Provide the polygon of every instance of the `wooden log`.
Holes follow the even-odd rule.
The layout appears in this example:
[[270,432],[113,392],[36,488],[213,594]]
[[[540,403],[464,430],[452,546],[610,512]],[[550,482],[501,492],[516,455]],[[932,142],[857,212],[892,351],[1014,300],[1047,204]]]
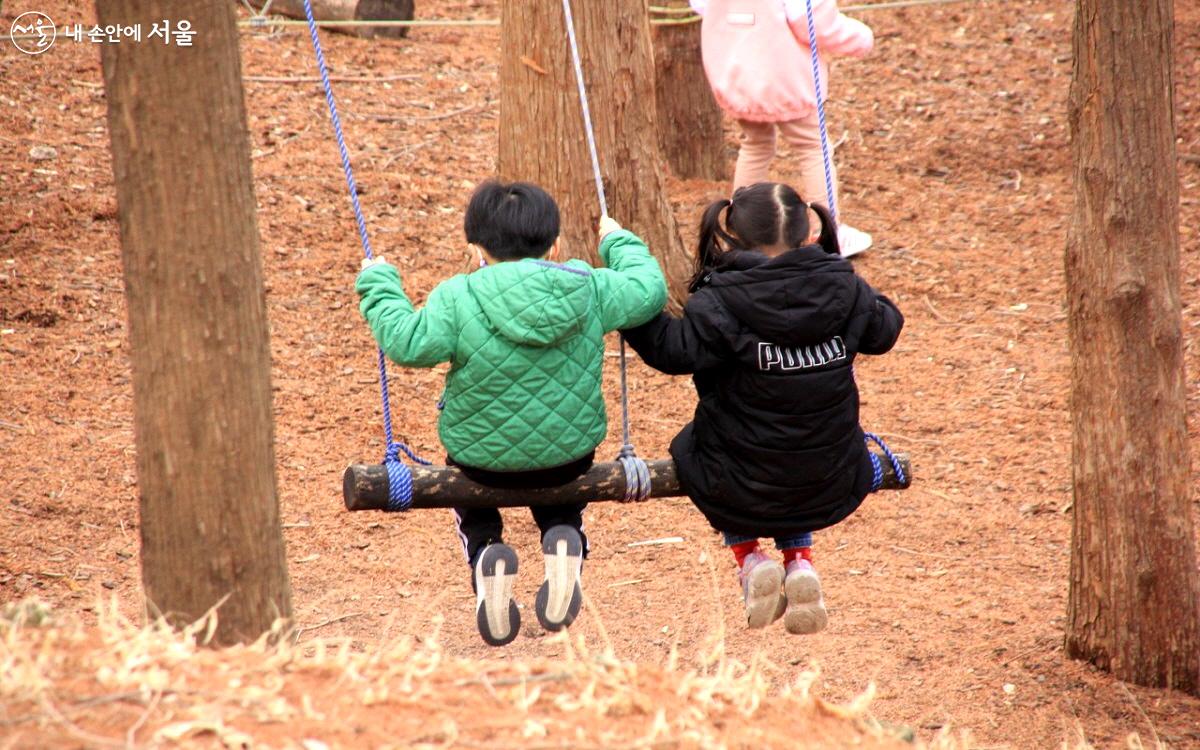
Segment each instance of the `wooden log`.
[[[319,21],[374,21],[385,20],[408,21],[414,18],[414,0],[311,0],[314,18]],[[351,26],[329,26],[328,29],[367,38],[404,38],[408,32],[408,27],[355,25]],[[304,0],[273,0],[267,13],[277,14],[299,19],[306,19]]]
[[[579,479],[561,486],[539,489],[502,489],[479,484],[466,477],[459,468],[442,466],[413,466],[413,500],[411,508],[495,508],[561,504],[575,502],[615,501],[625,496],[624,471],[617,462],[596,464]],[[384,465],[351,464],[345,471],[343,482],[344,503],[348,511],[387,510],[389,479]],[[651,499],[682,496],[673,460],[647,460],[652,480]],[[884,469],[883,489],[906,489],[912,482],[911,466],[908,454],[896,454],[906,475],[904,484],[899,482],[889,461],[880,454],[881,464]]]

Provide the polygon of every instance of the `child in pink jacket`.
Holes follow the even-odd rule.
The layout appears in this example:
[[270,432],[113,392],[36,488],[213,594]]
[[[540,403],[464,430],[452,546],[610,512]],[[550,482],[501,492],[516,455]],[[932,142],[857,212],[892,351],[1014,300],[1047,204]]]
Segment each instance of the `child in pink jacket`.
[[[703,64],[717,102],[742,128],[742,141],[734,177],[734,189],[766,180],[775,151],[777,129],[800,155],[800,184],[803,200],[829,206],[820,136],[808,30],[806,0],[689,0],[692,8],[704,17],[702,29]],[[828,94],[828,58],[836,55],[862,57],[871,51],[875,40],[869,27],[838,12],[836,0],[811,0],[820,62],[821,98]],[[841,223],[838,234],[843,256],[849,257],[871,246],[870,235]],[[830,167],[835,202],[837,197],[837,177],[831,160]]]

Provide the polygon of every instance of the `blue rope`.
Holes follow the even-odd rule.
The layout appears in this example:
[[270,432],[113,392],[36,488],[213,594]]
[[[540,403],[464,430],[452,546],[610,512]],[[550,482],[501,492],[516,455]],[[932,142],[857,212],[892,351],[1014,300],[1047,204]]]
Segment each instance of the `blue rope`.
[[305,10],[308,21],[311,38],[338,147],[361,242],[365,255],[369,259],[374,258],[368,235],[365,221],[361,208],[355,179],[353,173],[350,157],[328,74],[327,64],[319,38],[310,0],[305,0]]
[[[811,55],[815,93],[829,211],[836,222],[837,216],[836,199],[834,193],[829,143],[821,84],[820,65],[812,0],[806,0],[807,24]],[[903,486],[907,484],[907,478],[902,465],[883,440],[873,433],[864,433],[865,441],[877,444],[891,464],[899,484]],[[883,469],[879,458],[873,451],[868,451],[873,470],[871,491],[875,492],[881,488],[883,481]]]
[[828,207],[831,215],[836,223],[837,217],[836,199],[834,193],[831,163],[821,83],[819,55],[818,51],[812,0],[806,0],[807,22],[813,71],[814,88],[817,110],[827,193]]
[[[900,461],[879,436],[873,433],[863,433],[866,443],[874,442],[882,451],[890,463],[896,476],[899,485],[904,487],[907,483],[907,476]],[[879,491],[883,482],[883,469],[879,457],[872,451],[867,451],[872,464],[873,474],[871,492]]]
[[412,501],[413,481],[412,472],[409,465],[400,460],[400,454],[404,453],[411,460],[422,465],[430,465],[429,461],[422,459],[403,443],[393,442],[388,445],[384,463],[389,479],[387,512],[401,512],[406,511],[411,507]]
[[[403,443],[394,441],[386,360],[383,350],[378,348],[378,364],[386,449],[384,462],[389,476],[389,511],[406,511],[412,502],[412,480],[410,468],[398,458],[401,452],[417,463],[429,466],[429,462],[418,457]],[[312,43],[339,151],[362,247],[366,258],[371,259],[375,258],[369,239],[365,220],[361,207],[348,149],[328,73],[327,65],[319,37],[310,0],[305,0],[304,5]]]
[[413,480],[411,471],[408,465],[398,460],[385,460],[384,465],[387,472],[389,481],[388,490],[388,502],[386,508],[387,512],[401,512],[406,511],[411,507],[412,499]]

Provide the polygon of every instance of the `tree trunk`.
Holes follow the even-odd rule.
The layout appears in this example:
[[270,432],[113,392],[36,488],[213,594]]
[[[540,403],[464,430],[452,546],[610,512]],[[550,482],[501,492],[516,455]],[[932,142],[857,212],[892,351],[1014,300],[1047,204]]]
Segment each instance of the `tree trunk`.
[[[391,20],[408,21],[414,18],[414,0],[311,0],[314,18],[319,21]],[[407,35],[409,27],[365,26],[329,26],[328,29],[367,38],[401,38]],[[273,0],[267,14],[277,14],[299,19],[306,19],[304,0]],[[265,4],[264,0],[257,0],[252,4],[260,8]]]
[[1179,288],[1178,187],[1176,168],[1173,92],[1172,0],[1080,0],[1076,11],[1074,77],[1068,105],[1074,157],[1075,206],[1066,259],[1072,375],[1074,513],[1066,651],[1071,657],[1087,660],[1128,682],[1200,692],[1200,619],[1192,511]]
[[[131,343],[140,504],[143,583],[149,612],[182,623],[194,621],[219,604],[218,644],[254,640],[292,612],[275,483],[268,336],[235,13],[228,0],[207,0],[188,4],[186,16],[196,34],[192,49],[148,43],[101,46],[118,205]],[[143,25],[180,17],[179,4],[168,0],[97,0],[99,24]]]
[[654,26],[653,30],[655,59],[657,112],[662,153],[677,178],[725,181],[729,176],[729,164],[732,160],[727,154],[723,125],[722,113],[713,96],[703,68],[700,45],[700,24]]
[[[665,170],[658,143],[649,21],[643,0],[576,1],[573,8],[610,215],[644,238],[662,265],[675,303],[682,301],[691,272],[691,260],[683,248],[667,196]],[[563,216],[562,247],[566,256],[597,262],[597,224],[600,215],[561,3],[554,1],[502,0],[501,91],[498,171],[504,179],[537,182],[558,200]]]

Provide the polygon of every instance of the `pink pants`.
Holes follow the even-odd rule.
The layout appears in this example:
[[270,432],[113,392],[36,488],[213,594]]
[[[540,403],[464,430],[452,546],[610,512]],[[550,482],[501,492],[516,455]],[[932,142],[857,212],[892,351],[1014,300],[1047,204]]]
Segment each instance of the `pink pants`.
[[[741,143],[734,176],[734,190],[744,186],[768,180],[768,170],[776,150],[776,129],[799,156],[799,184],[795,185],[803,200],[810,203],[814,202],[829,206],[817,116],[814,114],[808,118],[780,123],[764,123],[739,120],[742,131]],[[830,167],[835,201],[837,197],[837,174],[832,162],[833,152],[830,142]]]

